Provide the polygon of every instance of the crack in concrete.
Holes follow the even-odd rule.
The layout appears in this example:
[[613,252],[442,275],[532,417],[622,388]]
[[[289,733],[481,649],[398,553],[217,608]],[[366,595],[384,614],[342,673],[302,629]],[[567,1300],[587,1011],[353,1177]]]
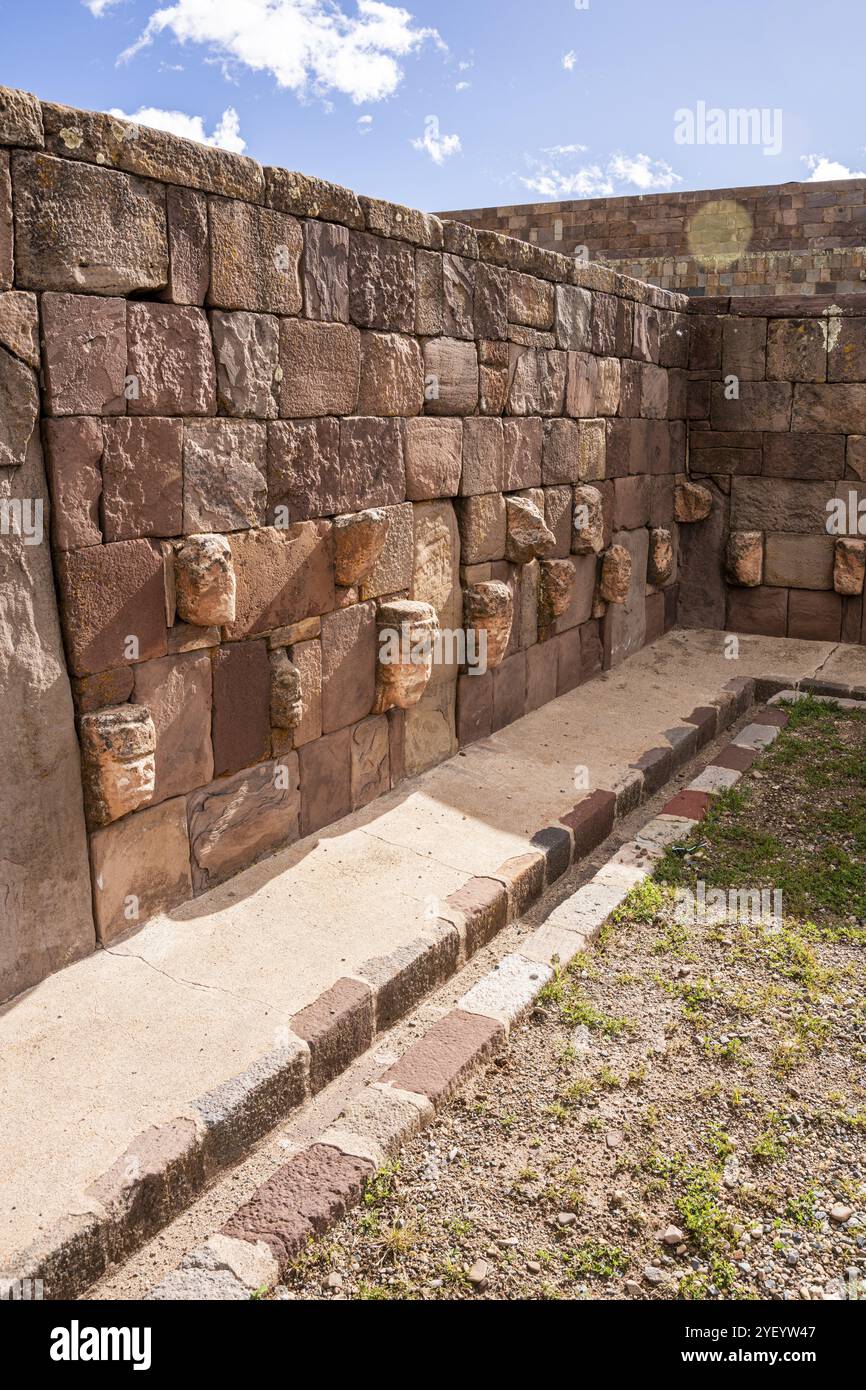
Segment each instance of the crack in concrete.
[[173,975],[170,971],[161,968],[144,956],[132,951],[118,951],[105,947],[105,952],[117,959],[133,959],[141,962],[158,974],[180,986],[227,996],[241,1002],[253,1003],[270,1011],[279,1011],[279,1006],[269,1001],[227,989],[225,987]]

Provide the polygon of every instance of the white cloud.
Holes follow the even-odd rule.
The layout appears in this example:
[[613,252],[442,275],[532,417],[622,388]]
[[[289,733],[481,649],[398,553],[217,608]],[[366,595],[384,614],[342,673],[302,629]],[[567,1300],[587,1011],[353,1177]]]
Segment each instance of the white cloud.
[[471,85],[468,81],[459,81],[455,86],[455,91],[459,92],[470,89]]
[[131,115],[118,108],[111,108],[109,113],[119,119],[165,131],[204,144],[218,147],[241,154],[247,145],[240,135],[238,112],[232,106],[225,110],[211,135],[206,135],[203,118],[176,111],[170,111],[154,107],[142,107]]
[[255,71],[271,73],[279,85],[302,95],[333,90],[348,96],[355,103],[380,100],[395,93],[404,75],[398,59],[414,52],[429,39],[444,47],[436,29],[415,26],[409,10],[377,0],[357,0],[357,13],[349,17],[335,0],[234,0],[230,3],[215,3],[211,0],[178,0],[154,11],[139,39],[120,55],[120,61],[126,61],[167,31],[180,43],[204,44],[222,60],[236,62]]
[[808,182],[851,179],[866,179],[866,171],[852,171],[840,162],[831,160],[823,155],[805,155],[800,157],[810,171]]
[[577,59],[576,51],[572,50],[563,55],[562,60],[562,66],[565,70],[569,71],[573,70],[576,65]]
[[447,135],[441,135],[437,117],[428,117],[425,123],[424,136],[415,138],[411,142],[414,149],[421,151],[427,151],[434,163],[441,166],[445,160],[454,154],[460,152],[462,147],[459,135],[455,134]]
[[530,161],[534,168],[530,176],[520,176],[524,186],[544,197],[558,198],[571,197],[609,197],[635,188],[642,192],[668,190],[682,180],[665,161],[652,159],[644,154],[629,156],[619,153],[612,154],[604,164],[593,162],[572,169],[566,165],[569,158],[586,152],[586,146],[574,144],[549,147],[542,152],[554,158],[543,161]]
[[373,117],[367,113],[358,118],[357,123],[358,130],[360,134],[365,135],[370,133],[373,123]]
[[109,9],[119,2],[119,0],[82,0],[82,2],[95,18],[101,18]]

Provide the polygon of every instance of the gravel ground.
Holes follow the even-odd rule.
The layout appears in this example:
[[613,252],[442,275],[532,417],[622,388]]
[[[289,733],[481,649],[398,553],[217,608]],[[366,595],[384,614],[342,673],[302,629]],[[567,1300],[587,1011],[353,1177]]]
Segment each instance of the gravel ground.
[[[474,1080],[375,1182],[364,1204],[308,1249],[275,1299],[649,1298],[788,1299],[866,1298],[866,983],[864,909],[866,898],[866,716],[834,713],[812,703],[705,823],[689,854],[668,857],[657,879],[629,898],[596,947],[548,987],[526,1024],[512,1032],[509,1049]],[[747,921],[741,909],[685,920],[681,891],[700,880],[711,886],[782,889],[783,920]]]

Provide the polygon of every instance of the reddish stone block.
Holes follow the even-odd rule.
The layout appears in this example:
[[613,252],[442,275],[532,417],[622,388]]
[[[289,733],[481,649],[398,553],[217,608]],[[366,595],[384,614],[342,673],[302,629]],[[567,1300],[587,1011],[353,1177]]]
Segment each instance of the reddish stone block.
[[550,826],[538,831],[532,836],[531,844],[544,854],[546,863],[546,881],[548,886],[569,869],[571,863],[573,842],[571,832],[563,826]]
[[558,663],[558,652],[556,644],[551,642],[533,644],[526,651],[526,713],[535,710],[557,697]]
[[616,809],[616,795],[611,791],[597,789],[581,800],[573,810],[560,818],[562,823],[572,831],[573,837],[575,859],[588,854],[608,837],[613,828]]
[[416,296],[415,265],[412,249],[400,242],[363,232],[351,232],[349,249],[349,307],[351,320],[360,327],[414,333]]
[[349,233],[347,228],[332,222],[311,219],[303,222],[304,247],[303,268],[304,311],[307,319],[349,322],[349,295],[348,272]]
[[652,795],[660,789],[670,777],[673,764],[673,757],[672,748],[651,748],[635,762],[629,765],[643,774],[645,791],[647,796]]
[[649,477],[638,475],[614,479],[614,497],[613,526],[614,530],[631,530],[647,525],[649,521],[651,502],[651,485]]
[[373,995],[369,985],[353,979],[343,978],[290,1020],[290,1030],[308,1044],[310,1051],[310,1088],[313,1095],[346,1069],[350,1063],[371,1045],[374,1035]]
[[765,375],[766,359],[767,319],[761,318],[731,318],[724,319],[723,328],[722,370],[724,376],[736,375],[740,380],[763,380]]
[[645,645],[649,644],[663,635],[665,631],[665,601],[664,594],[660,592],[652,594],[647,594],[645,604]]
[[550,645],[555,645],[556,649],[557,672],[556,695],[560,696],[577,687],[583,681],[582,657],[580,627],[574,627],[551,639]]
[[406,501],[406,485],[400,422],[394,419],[382,419],[371,417],[358,417],[341,421],[340,429],[340,469],[341,481],[337,511],[344,513],[372,507],[393,505]]
[[267,506],[266,450],[266,425],[260,422],[220,417],[185,421],[183,425],[183,456],[184,534],[237,531],[264,524]]
[[493,670],[493,704],[492,731],[495,732],[524,715],[526,707],[526,651],[518,651],[507,658]]
[[200,308],[168,304],[130,302],[127,309],[128,335],[127,374],[131,381],[127,389],[129,415],[204,416],[216,414],[216,377],[211,337],[207,317]]
[[[845,451],[845,435],[794,433],[765,434],[764,440],[762,469],[751,465],[740,472],[762,472],[765,477],[808,479],[838,479],[844,477]],[[708,471],[718,471],[711,467]]]
[[465,923],[467,957],[472,955],[495,936],[505,926],[507,917],[507,894],[504,886],[495,879],[482,877],[473,877],[459,889],[447,896],[446,902],[449,907],[460,913]]
[[698,748],[703,747],[714,739],[717,731],[718,711],[714,706],[704,706],[695,708],[685,719],[686,723],[695,724],[698,729]]
[[169,255],[168,287],[160,293],[159,298],[172,303],[200,306],[204,304],[210,277],[210,250],[207,199],[191,188],[169,185],[166,189],[166,203]]
[[265,641],[230,643],[213,650],[213,721],[212,725],[214,776],[221,777],[252,766],[270,755],[270,666]]
[[340,424],[336,419],[326,419],[273,422],[268,428],[267,460],[268,474],[268,520],[273,523],[277,519],[278,509],[286,508],[291,522],[336,514],[340,498]]
[[148,419],[125,418],[104,421],[104,448],[102,459],[103,494],[102,504],[106,542],[146,537],[169,537],[180,535],[183,529],[182,464],[182,421],[168,418]]
[[352,806],[355,811],[389,790],[391,785],[389,760],[390,748],[389,723],[386,714],[363,719],[352,728],[351,751],[351,782]]
[[600,623],[598,619],[591,619],[580,626],[580,682],[586,681],[601,671],[603,664],[603,645],[600,628]]
[[301,794],[301,836],[309,835],[349,814],[351,810],[351,730],[347,728],[324,736],[304,745],[299,751]]
[[47,469],[51,495],[52,542],[57,550],[69,550],[101,544],[102,539],[99,514],[99,504],[102,491],[101,463],[103,448],[102,421],[91,416],[45,419],[43,424]]
[[424,1095],[435,1105],[440,1105],[454,1092],[471,1069],[496,1052],[504,1043],[506,1035],[503,1024],[496,1020],[458,1010],[453,1010],[429,1029],[383,1076],[382,1081],[400,1089]]
[[224,630],[231,641],[277,629],[332,610],[335,603],[333,547],[330,522],[305,521],[292,524],[285,529],[267,528],[237,532],[229,537],[237,584],[235,622]]
[[127,302],[123,299],[89,295],[49,293],[42,295],[43,368],[46,393],[46,412],[51,415],[120,415],[126,412],[124,385],[127,369]]
[[842,606],[841,596],[833,592],[801,590],[789,591],[787,636],[811,640],[837,642],[841,640]]
[[213,307],[297,315],[302,307],[299,265],[304,243],[299,222],[292,216],[237,200],[210,198],[209,203],[211,246],[211,276],[207,302]]
[[279,412],[282,417],[312,417],[322,415],[352,415],[358,403],[361,358],[360,335],[357,329],[348,325],[283,318],[280,327],[280,360],[282,378],[279,389]]
[[725,684],[724,690],[734,696],[736,713],[738,717],[747,711],[755,699],[756,685],[754,679],[743,677],[734,677]]
[[742,772],[747,770],[759,755],[759,750],[740,746],[732,742],[723,747],[714,757],[711,765],[731,769]]
[[660,814],[685,817],[696,820],[703,818],[709,805],[710,797],[706,792],[683,789],[674,797],[663,806]]
[[734,632],[780,636],[786,635],[788,608],[788,589],[761,586],[754,588],[730,588],[727,595],[727,627]]
[[325,735],[355,723],[369,714],[375,698],[377,646],[376,603],[370,600],[322,616],[322,727]]
[[406,775],[405,752],[405,710],[394,708],[387,711],[389,738],[389,756],[390,782],[392,789],[404,780]]
[[541,486],[542,475],[543,422],[539,416],[503,421],[504,463],[504,491],[508,492]]
[[462,747],[483,738],[489,737],[492,731],[493,703],[493,671],[488,671],[480,675],[464,674],[459,676],[457,686],[457,733],[459,745]]
[[69,664],[74,675],[82,676],[167,654],[164,571],[163,558],[148,540],[129,540],[62,553],[56,559],[61,603],[61,616]]
[[450,977],[457,967],[459,951],[459,933],[450,923],[439,921],[431,924],[427,933],[388,955],[365,961],[357,972],[370,984],[375,996],[376,1033],[381,1034],[410,1012],[424,997]]
[[770,725],[777,727],[783,728],[787,726],[789,722],[789,715],[782,709],[775,707],[766,707],[755,715],[754,723]]

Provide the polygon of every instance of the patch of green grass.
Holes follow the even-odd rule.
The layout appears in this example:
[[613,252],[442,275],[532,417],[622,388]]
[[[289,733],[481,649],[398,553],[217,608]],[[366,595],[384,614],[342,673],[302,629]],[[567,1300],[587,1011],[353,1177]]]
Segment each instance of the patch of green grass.
[[815,1216],[816,1199],[814,1189],[808,1188],[798,1196],[790,1197],[786,1203],[785,1215],[788,1220],[799,1227],[807,1229],[814,1229],[819,1227],[820,1223]]
[[611,1246],[592,1239],[587,1239],[574,1249],[564,1252],[563,1259],[570,1275],[576,1279],[590,1277],[609,1279],[624,1273],[630,1264],[628,1258],[619,1247]]
[[610,921],[616,924],[632,922],[643,924],[649,924],[657,918],[663,909],[670,895],[660,883],[648,877],[631,889],[621,904],[611,914]]
[[397,1177],[400,1170],[400,1162],[394,1162],[383,1166],[370,1178],[365,1187],[363,1199],[364,1205],[369,1208],[373,1208],[383,1205],[393,1196]]

